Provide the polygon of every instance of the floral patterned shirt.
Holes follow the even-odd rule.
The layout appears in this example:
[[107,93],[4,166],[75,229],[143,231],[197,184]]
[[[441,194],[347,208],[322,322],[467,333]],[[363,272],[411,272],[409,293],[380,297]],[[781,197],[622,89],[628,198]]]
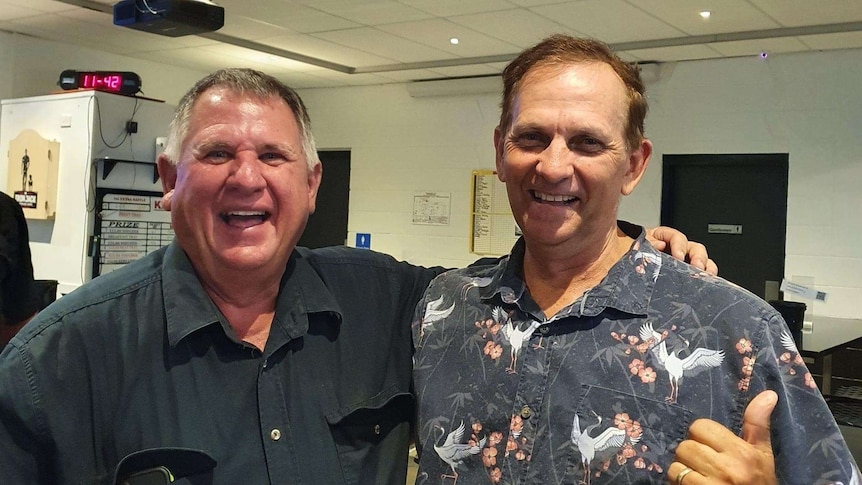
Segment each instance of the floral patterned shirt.
[[433,280],[418,307],[414,325],[414,382],[419,401],[418,444],[420,455],[418,483],[473,484],[603,484],[610,483],[667,484],[667,468],[693,420],[707,416],[739,434],[746,403],[765,388],[775,390],[780,397],[772,418],[772,440],[780,484],[859,483],[858,471],[835,422],[804,363],[782,318],[772,307],[745,290],[657,252],[641,235],[601,282],[554,316],[545,316],[530,295],[520,275],[525,245],[519,240],[510,256],[493,265],[450,271]]

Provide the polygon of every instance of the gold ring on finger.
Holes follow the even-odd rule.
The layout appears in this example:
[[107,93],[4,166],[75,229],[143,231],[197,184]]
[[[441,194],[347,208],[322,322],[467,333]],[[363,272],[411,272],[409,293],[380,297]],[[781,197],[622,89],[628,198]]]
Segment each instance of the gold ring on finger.
[[687,475],[693,471],[690,467],[686,467],[678,473],[675,480],[676,485],[682,485],[684,480]]

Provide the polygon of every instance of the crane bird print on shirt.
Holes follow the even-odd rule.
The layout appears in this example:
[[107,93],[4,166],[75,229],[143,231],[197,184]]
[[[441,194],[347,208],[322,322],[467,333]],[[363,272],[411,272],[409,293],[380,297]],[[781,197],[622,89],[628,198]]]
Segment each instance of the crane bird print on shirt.
[[631,257],[634,264],[635,272],[642,275],[646,275],[649,269],[649,276],[654,283],[656,281],[660,273],[662,265],[661,257],[659,255],[650,252],[640,251],[640,242],[636,241],[632,249],[637,252]]
[[444,295],[442,295],[437,299],[427,303],[425,311],[420,328],[420,339],[424,334],[424,329],[430,325],[449,316],[452,312],[455,306],[455,301],[447,308],[441,310],[444,300]]
[[468,282],[464,284],[460,292],[461,298],[462,300],[466,300],[467,294],[470,289],[477,288],[482,288],[488,286],[492,282],[493,278],[489,277],[471,277]]
[[[676,403],[679,395],[680,380],[685,376],[693,376],[703,370],[720,365],[724,358],[724,352],[720,350],[713,350],[705,348],[695,348],[686,358],[680,358],[679,354],[683,349],[678,349],[668,354],[665,337],[660,333],[656,332],[653,328],[652,323],[648,322],[640,328],[640,338],[645,342],[652,340],[650,344],[650,351],[655,358],[657,366],[667,371],[670,385],[670,394],[664,399],[671,403]],[[684,343],[685,349],[689,348],[689,341],[678,335],[679,339]]]
[[510,346],[510,366],[506,369],[508,373],[517,373],[516,368],[517,358],[524,344],[541,324],[541,322],[533,321],[524,329],[519,328],[511,319],[506,311],[501,307],[495,307],[492,311],[492,318],[501,325],[501,333]]
[[[601,425],[602,421],[602,417],[593,413],[597,419],[597,423],[588,426],[581,432],[578,414],[574,416],[571,438],[572,442],[576,445],[581,456],[582,464],[584,468],[584,480],[582,483],[589,485],[590,481],[590,464],[595,456],[596,452],[599,452],[611,449],[616,450],[622,447],[626,440],[627,434],[625,429],[621,429],[615,426],[608,427],[603,431],[593,438],[590,434],[593,430]],[[639,437],[629,437],[629,440],[633,445],[639,441]]]
[[781,335],[780,340],[784,348],[789,351],[799,354],[799,352],[795,342],[791,334],[785,330]]
[[[440,479],[449,478],[453,478],[453,485],[457,483],[458,475],[457,469],[465,459],[470,456],[479,454],[487,441],[487,436],[482,438],[478,443],[461,443],[465,430],[463,420],[459,427],[447,434],[445,429],[438,425],[434,426],[441,433],[437,438],[433,447],[438,456],[451,468],[452,475],[442,474]],[[445,441],[439,443],[445,435]]]

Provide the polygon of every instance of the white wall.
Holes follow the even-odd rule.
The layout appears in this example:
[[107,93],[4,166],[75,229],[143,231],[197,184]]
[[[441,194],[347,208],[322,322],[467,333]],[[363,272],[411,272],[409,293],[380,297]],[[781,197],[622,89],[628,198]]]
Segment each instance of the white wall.
[[[415,263],[460,266],[477,259],[468,250],[471,170],[494,168],[492,133],[499,117],[498,100],[495,95],[411,98],[403,84],[355,88],[312,90],[301,92],[312,116],[313,129],[320,148],[345,147],[351,149],[351,184],[348,241],[353,242],[355,233],[372,233],[372,248]],[[413,194],[425,192],[451,192],[451,220],[448,226],[412,225]]]
[[[622,204],[621,217],[651,226],[659,222],[661,158],[663,153],[712,153],[789,152],[790,156],[786,275],[811,277],[818,288],[829,293],[829,302],[813,307],[814,314],[862,318],[862,259],[857,248],[862,248],[862,193],[857,189],[862,182],[862,95],[862,49],[816,53],[772,55],[766,60],[751,58],[689,62],[663,66],[659,80],[650,86],[651,109],[646,130],[658,149],[639,189]],[[372,247],[419,264],[465,265],[476,258],[468,252],[470,170],[493,168],[492,132],[499,114],[497,94],[411,98],[404,83],[392,85],[301,91],[310,109],[320,148],[349,148],[352,152],[349,242],[357,231],[372,233]],[[203,73],[0,32],[0,99],[46,94],[54,90],[59,73],[67,68],[132,70],[142,75],[146,95],[173,104]],[[453,196],[450,226],[424,226],[411,224],[413,195],[418,192],[449,192]]]
[[[862,318],[862,255],[862,192],[858,189],[862,182],[862,95],[862,49],[771,56],[766,60],[747,58],[685,62],[663,66],[658,80],[649,87],[651,110],[647,120],[647,133],[658,149],[639,189],[622,203],[621,218],[653,226],[659,222],[662,154],[790,152],[786,275],[811,277],[819,290],[829,292],[828,302],[809,307],[814,314]],[[476,258],[468,252],[470,170],[493,168],[492,132],[499,113],[497,94],[410,98],[405,85],[382,86],[302,90],[312,116],[314,129],[320,148],[349,148],[352,152],[349,242],[357,231],[372,233],[372,247],[419,264],[465,265]],[[412,194],[427,191],[452,192],[452,220],[449,226],[411,225]]]

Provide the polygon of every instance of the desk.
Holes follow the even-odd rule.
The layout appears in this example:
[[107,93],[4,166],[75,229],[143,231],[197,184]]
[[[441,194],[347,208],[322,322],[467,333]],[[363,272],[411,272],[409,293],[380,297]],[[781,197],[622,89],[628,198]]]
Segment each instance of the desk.
[[815,315],[811,317],[812,327],[811,332],[803,330],[801,354],[808,364],[818,359],[822,360],[822,384],[821,393],[825,395],[831,394],[832,366],[832,355],[852,341],[862,337],[862,319],[853,319],[826,317]]

